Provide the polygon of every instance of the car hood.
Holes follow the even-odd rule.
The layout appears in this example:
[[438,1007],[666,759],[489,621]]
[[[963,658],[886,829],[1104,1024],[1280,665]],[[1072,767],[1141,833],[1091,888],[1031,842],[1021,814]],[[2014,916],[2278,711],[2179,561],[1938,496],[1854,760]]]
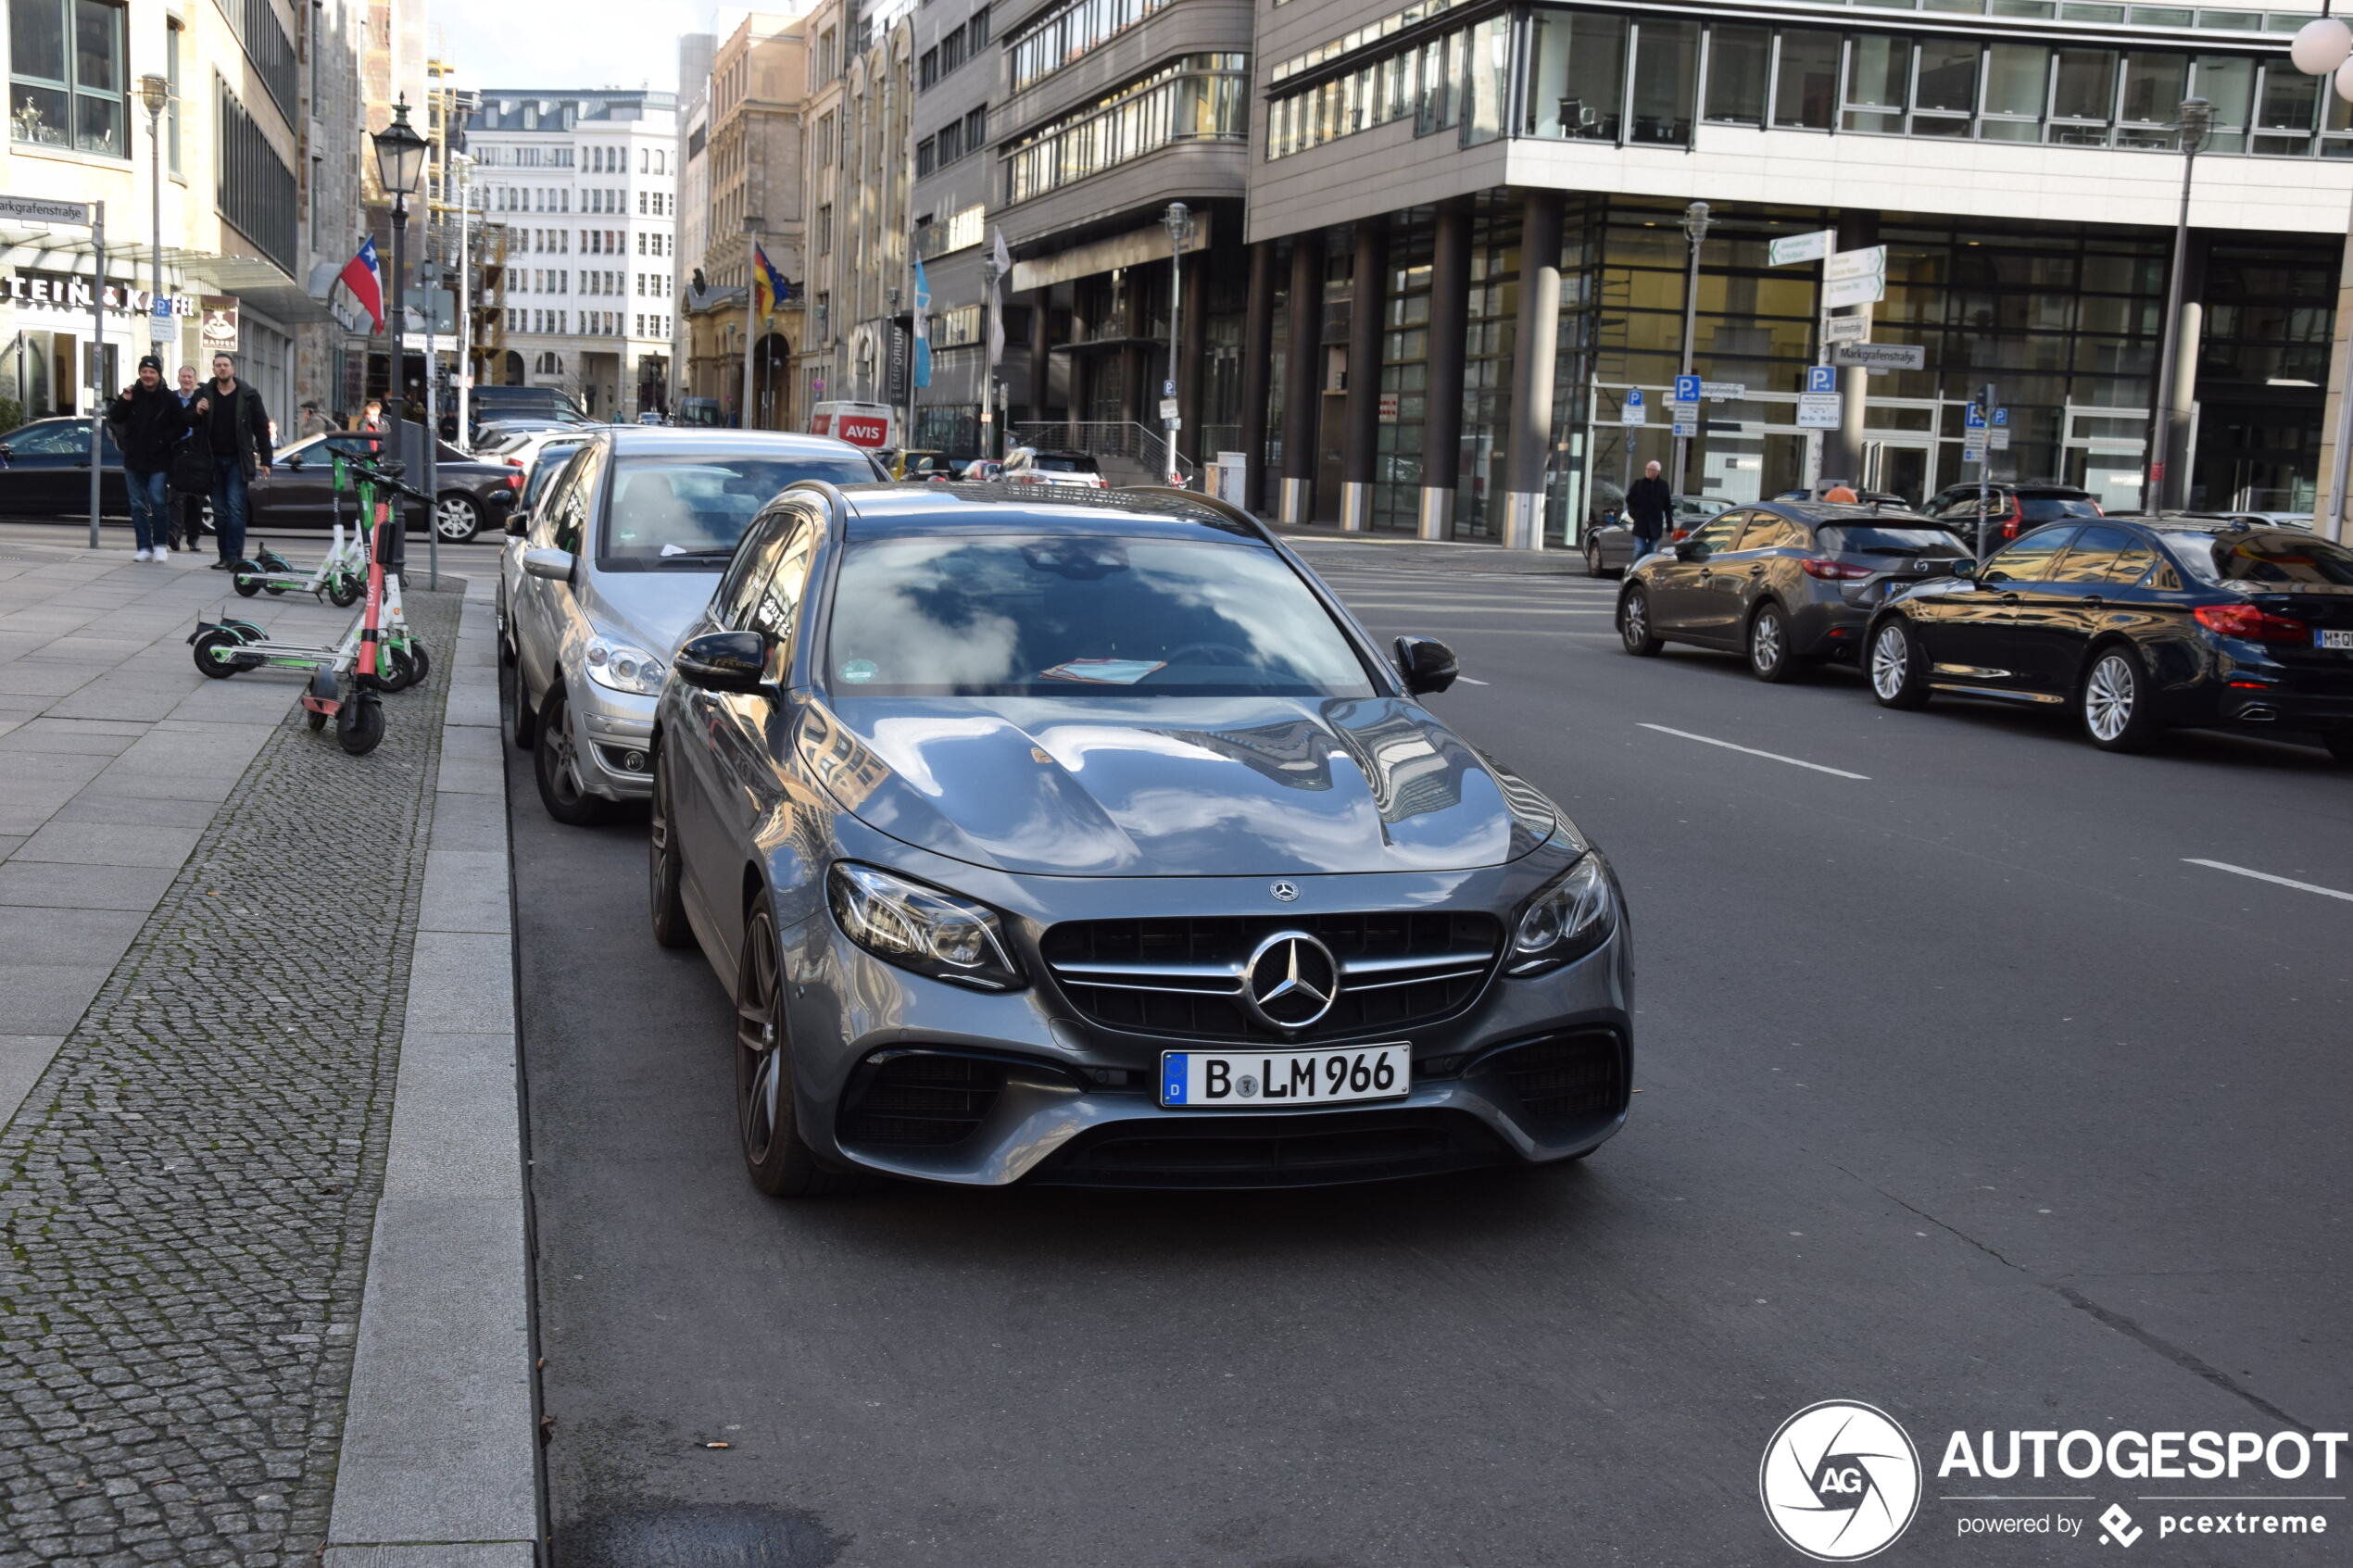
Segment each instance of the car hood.
[[948,857],[1015,873],[1051,875],[1267,875],[1459,870],[1502,863],[1525,854],[1564,824],[1541,793],[1483,757],[1415,704],[1399,698],[857,698],[831,709],[814,701],[803,704],[796,738],[804,763],[847,809],[883,834]]
[[632,643],[667,661],[711,600],[723,571],[717,567],[706,571],[675,567],[644,571],[592,571],[586,574],[582,605],[590,621],[601,631]]

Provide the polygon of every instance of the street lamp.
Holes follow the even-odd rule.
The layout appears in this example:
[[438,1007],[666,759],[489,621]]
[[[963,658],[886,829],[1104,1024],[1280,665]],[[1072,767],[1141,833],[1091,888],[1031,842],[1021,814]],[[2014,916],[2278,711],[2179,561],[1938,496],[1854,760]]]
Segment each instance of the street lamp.
[[[1688,243],[1686,295],[1679,375],[1688,378],[1693,371],[1696,295],[1701,247],[1713,222],[1709,203],[1695,200],[1687,206],[1680,225]],[[1679,494],[1690,490],[1686,472],[1688,438],[1679,433],[1673,437],[1671,483]],[[1694,427],[1698,405],[1691,406]]]
[[2180,474],[2169,473],[2168,460],[2175,403],[2182,390],[2176,361],[2181,353],[2190,200],[2196,156],[2212,125],[2212,106],[2202,97],[2190,97],[2180,105],[2176,128],[2184,168],[2172,259],[2155,407],[2151,425],[2151,445],[2143,498],[2144,508],[2153,512],[2184,504],[2186,495]]
[[[405,442],[405,408],[402,395],[405,350],[405,233],[408,221],[407,197],[418,187],[429,144],[409,123],[405,94],[393,106],[391,124],[372,136],[380,185],[392,201],[394,259],[390,317],[393,326],[391,371],[385,402],[396,445]],[[405,565],[404,529],[392,529],[384,553],[388,571]]]
[[153,256],[149,336],[152,344],[162,340],[156,327],[155,307],[165,300],[161,203],[161,168],[160,120],[172,94],[168,78],[155,74],[142,75],[139,84],[139,99],[148,112],[150,120]]
[[980,263],[984,290],[983,308],[988,318],[984,327],[984,372],[981,390],[980,433],[981,458],[993,458],[998,456],[996,438],[996,373],[1000,325],[998,286],[1001,273],[995,254],[984,254]]
[[[2353,28],[2338,18],[2323,15],[2300,28],[2290,46],[2291,61],[2298,70],[2309,76],[2331,76],[2338,97],[2353,102]],[[2332,368],[2332,380],[2342,374],[2346,379],[2336,386],[2339,406],[2331,468],[2328,518],[2315,521],[2333,539],[2344,538],[2348,480],[2353,480],[2353,369]]]
[[1164,390],[1164,423],[1167,450],[1167,465],[1172,486],[1182,487],[1182,476],[1178,464],[1176,449],[1180,420],[1176,404],[1178,372],[1183,252],[1193,237],[1195,227],[1191,212],[1185,203],[1178,201],[1169,203],[1163,219],[1171,240],[1171,289],[1168,362]]
[[470,393],[473,378],[471,312],[470,246],[469,222],[472,195],[472,174],[476,159],[465,152],[451,152],[447,158],[455,172],[459,213],[458,251],[459,271],[458,353],[456,396],[456,425],[459,441],[470,441]]

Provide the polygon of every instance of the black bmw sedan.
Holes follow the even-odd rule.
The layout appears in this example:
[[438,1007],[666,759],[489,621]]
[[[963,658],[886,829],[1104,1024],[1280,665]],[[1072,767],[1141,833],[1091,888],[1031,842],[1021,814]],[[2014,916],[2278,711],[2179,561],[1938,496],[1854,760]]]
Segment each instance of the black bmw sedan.
[[832,487],[811,480],[786,488],[754,519],[662,689],[654,740],[649,879],[655,937],[700,947],[735,998],[737,1122],[749,1177],[769,1194],[811,1195],[858,1170],[963,1185],[1262,1187],[1369,1181],[1483,1164],[1572,1160],[1615,1134],[1629,1105],[1632,971],[1619,891],[1607,862],[1545,797],[1454,734],[1423,704],[1455,677],[1453,655],[1422,638],[1376,644],[1283,544],[1245,514],[1200,496],[988,484]]
[[1889,594],[1936,575],[1969,552],[1952,533],[1915,514],[1877,506],[1796,500],[1763,503],[1730,509],[1629,568],[1618,597],[1617,626],[1626,651],[1647,658],[1669,640],[1743,652],[1754,675],[1768,682],[1784,682],[1811,663],[1858,657],[1866,621]]
[[2319,733],[2335,758],[2353,762],[2353,550],[2304,530],[2165,518],[2145,525],[2117,519],[2054,524],[2032,532],[1982,562],[1955,562],[1951,573],[1901,594],[1876,614],[1869,630],[1867,676],[1877,701],[1894,709],[1919,708],[1935,693],[2071,708],[2092,744],[2119,752],[2145,749],[2169,726]]

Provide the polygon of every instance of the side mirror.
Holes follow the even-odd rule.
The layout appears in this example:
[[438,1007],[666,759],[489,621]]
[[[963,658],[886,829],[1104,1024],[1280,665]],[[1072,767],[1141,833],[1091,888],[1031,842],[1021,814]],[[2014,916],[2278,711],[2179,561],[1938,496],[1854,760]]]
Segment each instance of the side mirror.
[[769,641],[757,632],[737,630],[708,633],[690,639],[681,646],[672,663],[675,672],[688,684],[707,691],[731,693],[759,693],[766,687]]
[[1973,582],[1977,580],[1979,562],[1973,558],[1964,558],[1948,562],[1946,569],[1949,575],[1961,579]]
[[290,455],[279,460],[280,465],[291,471],[300,471],[304,465],[301,458],[297,455]]
[[525,510],[516,510],[510,512],[502,527],[505,536],[518,539],[527,537],[532,514]]
[[1694,541],[1679,538],[1673,546],[1673,553],[1677,559],[1687,562],[1698,561],[1707,558],[1709,553],[1705,546]]
[[1409,695],[1445,692],[1455,681],[1459,673],[1459,663],[1453,650],[1441,641],[1416,636],[1400,636],[1394,643],[1397,664]]
[[552,548],[529,549],[523,554],[522,565],[528,575],[554,582],[569,582],[574,573],[576,559],[572,552]]

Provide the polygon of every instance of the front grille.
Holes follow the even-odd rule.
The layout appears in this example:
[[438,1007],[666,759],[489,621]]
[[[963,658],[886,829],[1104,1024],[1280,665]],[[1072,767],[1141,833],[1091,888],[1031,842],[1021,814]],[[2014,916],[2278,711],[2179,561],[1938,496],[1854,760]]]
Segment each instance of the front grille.
[[1586,1118],[1620,1115],[1627,1106],[1628,1091],[1625,1053],[1618,1036],[1612,1031],[1595,1029],[1552,1037],[1505,1050],[1487,1060],[1501,1074],[1529,1122],[1554,1127]]
[[1028,1180],[1042,1185],[1158,1188],[1255,1188],[1321,1185],[1407,1178],[1494,1164],[1507,1157],[1504,1147],[1481,1123],[1461,1111],[1424,1110],[1340,1113],[1306,1117],[1223,1117],[1114,1123],[1083,1134],[1040,1166]]
[[[1502,948],[1502,922],[1485,913],[1448,911],[1384,911],[1361,913],[1142,919],[1064,922],[1048,929],[1040,947],[1045,961],[1072,1004],[1098,1025],[1139,1033],[1213,1040],[1323,1040],[1393,1032],[1440,1020],[1468,1007],[1485,985]],[[1283,930],[1303,932],[1329,947],[1341,968],[1340,991],[1330,1010],[1312,1027],[1290,1035],[1269,1029],[1245,1010],[1240,999],[1241,970],[1259,942]]]
[[891,1055],[867,1066],[854,1082],[837,1129],[843,1144],[905,1148],[950,1146],[969,1136],[993,1106],[1004,1080],[1004,1067],[996,1061],[961,1056],[911,1053]]

